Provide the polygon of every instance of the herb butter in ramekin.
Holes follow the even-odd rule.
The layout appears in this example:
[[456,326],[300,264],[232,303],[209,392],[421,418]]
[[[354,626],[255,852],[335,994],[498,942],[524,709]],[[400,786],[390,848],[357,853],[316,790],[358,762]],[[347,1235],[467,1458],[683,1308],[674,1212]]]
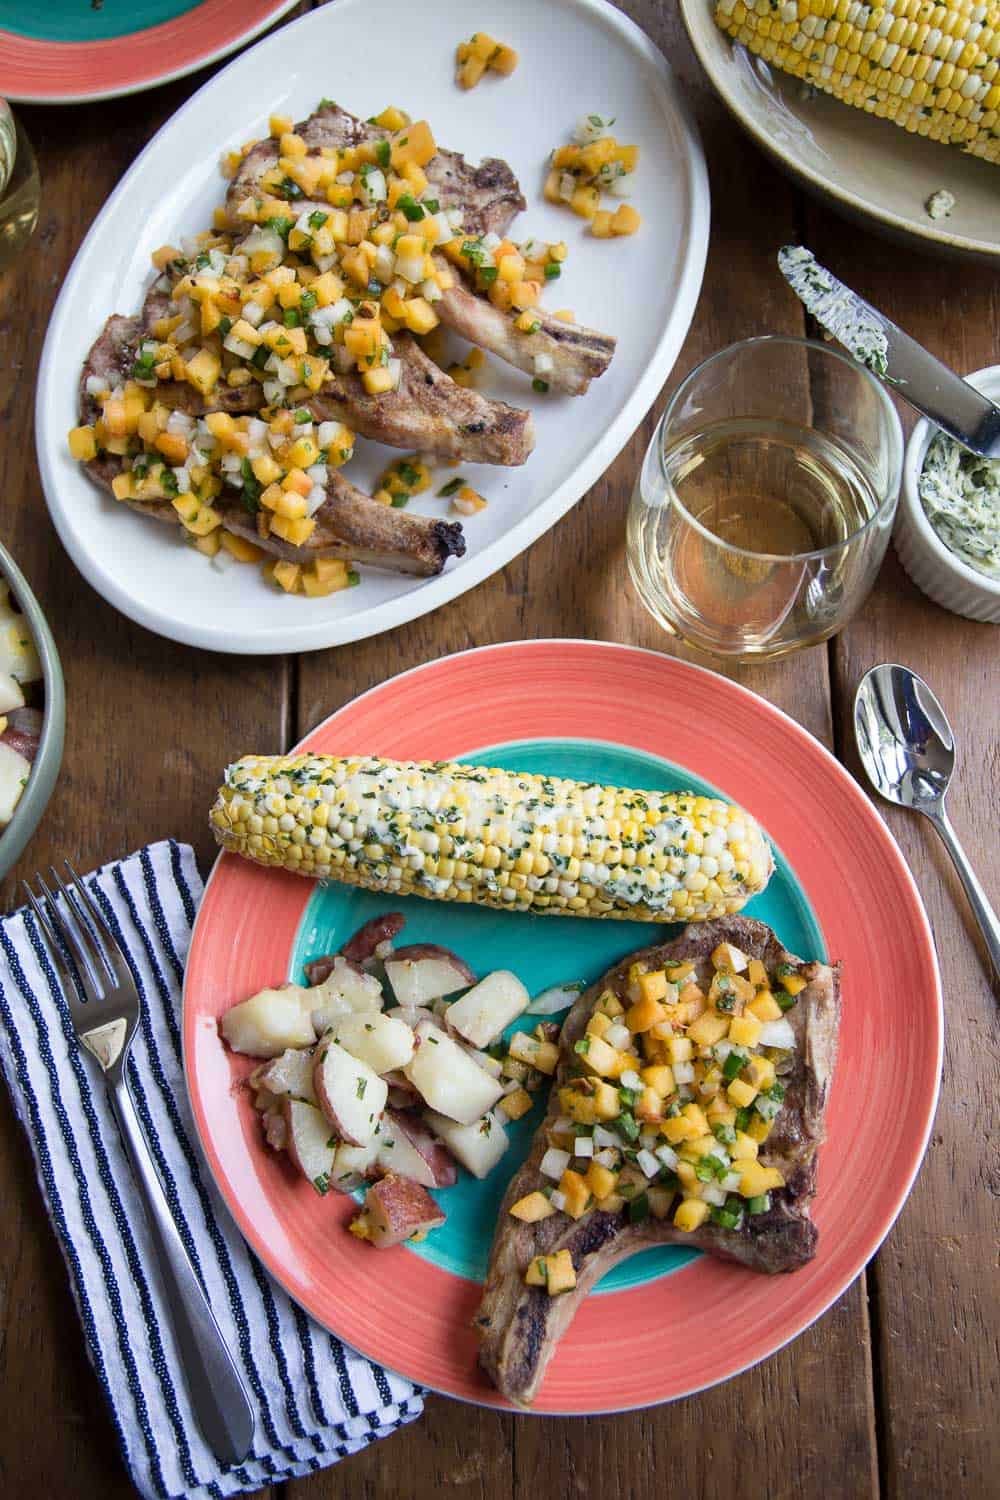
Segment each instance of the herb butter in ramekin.
[[[985,460],[971,454],[924,419],[915,428],[907,445],[901,498],[894,533],[894,545],[905,570],[925,594],[950,611],[977,620],[1000,623],[1000,460]],[[965,378],[994,401],[1000,401],[1000,366],[993,366]]]

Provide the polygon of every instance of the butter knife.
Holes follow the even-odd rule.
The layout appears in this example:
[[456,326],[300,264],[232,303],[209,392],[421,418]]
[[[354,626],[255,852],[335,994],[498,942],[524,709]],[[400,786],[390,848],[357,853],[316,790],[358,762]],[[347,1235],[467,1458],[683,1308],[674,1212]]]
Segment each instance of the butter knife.
[[955,373],[899,327],[832,275],[804,246],[785,246],[778,252],[778,265],[786,281],[823,329],[846,348],[858,362],[966,448],[983,457],[1000,459],[1000,408]]

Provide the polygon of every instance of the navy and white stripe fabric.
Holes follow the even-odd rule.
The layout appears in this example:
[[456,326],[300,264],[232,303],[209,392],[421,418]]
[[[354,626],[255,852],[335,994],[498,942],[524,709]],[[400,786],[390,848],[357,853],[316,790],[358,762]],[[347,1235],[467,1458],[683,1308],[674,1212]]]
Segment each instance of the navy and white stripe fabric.
[[205,1445],[192,1418],[141,1208],[99,1073],[79,1047],[34,918],[23,910],[0,923],[0,1064],[31,1145],[41,1189],[65,1258],[92,1365],[107,1396],[118,1437],[135,1485],[149,1500],[216,1500],[320,1469],[394,1431],[422,1412],[422,1393],[410,1383],[370,1362],[316,1325],[272,1282],[235,1228],[201,1158],[186,1098],[181,1057],[180,1002],[183,967],[202,886],[191,849],[168,841],[151,846],[87,878],[88,886],[132,962],[144,1003],[143,1021],[131,1052],[129,1083],[173,1211],[228,1344],[250,1390],[256,1413],[255,1445],[245,1464],[223,1471]]

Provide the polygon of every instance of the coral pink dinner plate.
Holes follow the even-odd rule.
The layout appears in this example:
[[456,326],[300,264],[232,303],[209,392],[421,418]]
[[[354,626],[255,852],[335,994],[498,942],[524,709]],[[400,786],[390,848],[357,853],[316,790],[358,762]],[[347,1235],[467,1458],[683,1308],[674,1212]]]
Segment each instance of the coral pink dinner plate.
[[93,101],[134,93],[186,75],[225,56],[260,33],[296,4],[298,0],[47,0],[43,7],[34,0],[7,0],[0,8],[0,93],[11,101],[55,104]]
[[[758,697],[712,672],[654,653],[617,645],[559,640],[507,644],[452,656],[395,677],[341,709],[306,737],[299,749],[420,759],[481,757],[516,768],[636,785],[718,790],[756,815],[775,844],[777,869],[767,891],[748,906],[804,958],[828,956],[844,963],[841,1040],[813,1213],[819,1232],[819,1253],[804,1270],[773,1278],[684,1250],[653,1249],[617,1268],[584,1303],[550,1365],[534,1409],[540,1413],[584,1414],[628,1409],[678,1398],[728,1378],[779,1349],[811,1324],[851,1283],[882,1242],[907,1196],[925,1150],[937,1098],[942,1048],[941,996],[933,943],[919,896],[896,845],[863,793],[833,757],[793,721]],[[378,910],[404,909],[409,941],[435,937],[483,972],[502,965],[516,969],[532,991],[560,980],[593,979],[609,964],[664,928],[515,914],[407,898],[400,901],[258,868],[227,854],[216,864],[198,916],[187,970],[184,1010],[185,1062],[194,1115],[210,1168],[242,1232],[270,1272],[315,1319],[370,1357],[423,1384],[468,1401],[506,1406],[477,1368],[473,1318],[498,1200],[510,1174],[528,1148],[536,1114],[510,1128],[511,1148],[486,1184],[467,1177],[437,1194],[449,1221],[420,1245],[379,1253],[343,1231],[356,1206],[350,1197],[319,1194],[265,1147],[243,1081],[253,1063],[228,1053],[217,1032],[219,1014],[258,989],[301,975],[303,961],[339,945],[360,922]]]

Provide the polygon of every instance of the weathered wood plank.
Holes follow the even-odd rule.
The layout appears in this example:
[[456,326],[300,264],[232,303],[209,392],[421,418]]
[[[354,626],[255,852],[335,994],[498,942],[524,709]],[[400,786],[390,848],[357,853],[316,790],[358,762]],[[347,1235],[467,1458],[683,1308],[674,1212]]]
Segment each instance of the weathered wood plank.
[[[288,668],[284,662],[242,661],[237,671],[229,660],[175,646],[129,623],[95,595],[70,564],[45,513],[34,454],[31,410],[41,339],[58,288],[85,231],[120,175],[155,128],[193,90],[192,80],[142,99],[100,105],[98,112],[24,110],[22,115],[39,157],[44,190],[35,245],[0,279],[0,407],[5,419],[5,440],[0,451],[0,492],[4,497],[4,537],[32,584],[52,625],[64,665],[68,698],[66,752],[59,786],[28,852],[3,886],[6,903],[15,903],[16,879],[67,855],[83,871],[168,834],[193,842],[205,872],[213,854],[205,815],[220,768],[244,742],[279,744],[287,737]],[[25,1144],[5,1093],[0,1104],[0,1188],[10,1221],[0,1251],[0,1378],[7,1396],[0,1410],[0,1488],[6,1494],[29,1493],[43,1476],[47,1495],[132,1495],[95,1380],[86,1365],[79,1324],[68,1293],[65,1271],[38,1197]],[[140,517],[122,514],[122,526],[145,525]]]
[[[999,1062],[996,997],[984,948],[947,855],[925,821],[876,801],[914,873],[934,931],[945,995],[946,1045],[942,1091],[928,1155],[910,1200],[874,1264],[882,1467],[887,1495],[943,1494],[952,1488],[970,1496],[996,1493],[1000,1443],[992,1415],[1000,1399],[1000,1279],[997,1258],[998,1161],[994,1143],[1000,1119],[995,1087]],[[901,661],[925,677],[941,698],[958,738],[959,767],[949,798],[950,814],[994,902],[998,900],[995,817],[1000,757],[997,630],[943,612],[915,588],[890,550],[874,594],[833,650],[839,725],[848,763],[865,785],[850,735],[850,710],[856,685],[867,668],[883,660]],[[995,362],[1000,328],[996,274],[987,268],[947,264],[893,249],[811,207],[808,218],[809,241],[866,297],[961,373]]]

